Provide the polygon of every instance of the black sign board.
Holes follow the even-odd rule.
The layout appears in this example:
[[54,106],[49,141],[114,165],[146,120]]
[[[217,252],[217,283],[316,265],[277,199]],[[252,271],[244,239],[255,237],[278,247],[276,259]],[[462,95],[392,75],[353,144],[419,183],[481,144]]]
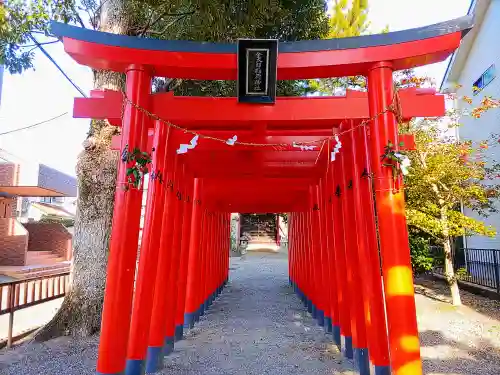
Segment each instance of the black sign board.
[[252,103],[274,103],[276,94],[278,43],[278,40],[240,39],[238,43],[238,98],[239,102]]

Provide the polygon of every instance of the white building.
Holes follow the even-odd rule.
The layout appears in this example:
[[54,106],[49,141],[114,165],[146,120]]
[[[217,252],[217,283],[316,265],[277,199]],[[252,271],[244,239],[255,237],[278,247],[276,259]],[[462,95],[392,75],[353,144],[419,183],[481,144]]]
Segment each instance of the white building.
[[[452,57],[443,81],[442,88],[457,93],[456,107],[463,112],[478,107],[485,96],[490,96],[497,99],[500,97],[500,0],[473,0],[469,12],[475,14],[475,25],[471,32],[464,38],[460,47]],[[493,133],[500,134],[500,109],[492,109],[483,114],[478,120],[470,116],[462,116],[460,122],[462,126],[458,128],[458,137],[463,140],[472,140],[476,146],[482,141],[486,139]],[[480,217],[469,209],[464,208],[464,213],[468,216],[477,218],[494,227],[498,233],[493,239],[485,236],[472,236],[464,239],[464,247],[474,249],[500,249],[500,214],[494,214],[486,218]],[[493,159],[500,160],[500,144],[483,151],[487,159]],[[473,99],[472,106],[463,100],[464,95]],[[473,87],[480,89],[474,92]]]

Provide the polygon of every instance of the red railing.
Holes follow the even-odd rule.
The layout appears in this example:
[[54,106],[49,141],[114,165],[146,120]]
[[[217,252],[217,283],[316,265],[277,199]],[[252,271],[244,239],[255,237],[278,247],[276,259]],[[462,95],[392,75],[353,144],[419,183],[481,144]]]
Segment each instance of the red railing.
[[66,272],[53,275],[44,276],[33,278],[13,281],[0,284],[0,315],[9,314],[9,320],[7,342],[7,347],[12,346],[13,337],[14,315],[16,311],[50,301],[65,296],[69,289],[69,272]]

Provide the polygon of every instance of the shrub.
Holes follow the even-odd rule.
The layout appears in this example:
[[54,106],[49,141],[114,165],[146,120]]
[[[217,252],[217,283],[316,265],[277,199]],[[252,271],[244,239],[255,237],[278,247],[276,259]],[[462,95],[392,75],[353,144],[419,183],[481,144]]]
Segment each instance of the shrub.
[[429,242],[424,238],[417,236],[409,236],[410,244],[410,251],[412,267],[415,274],[419,274],[428,272],[432,270],[434,263],[434,259],[430,253]]

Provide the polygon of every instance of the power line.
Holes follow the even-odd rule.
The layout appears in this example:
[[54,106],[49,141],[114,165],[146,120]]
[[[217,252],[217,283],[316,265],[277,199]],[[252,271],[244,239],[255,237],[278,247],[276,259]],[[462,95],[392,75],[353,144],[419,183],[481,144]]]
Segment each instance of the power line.
[[28,36],[37,46],[41,51],[55,66],[63,75],[68,81],[83,97],[87,97],[87,96],[83,90],[67,75],[59,65],[45,49],[38,40],[35,39],[32,34],[28,34]]
[[15,129],[1,133],[0,132],[0,136],[1,136],[29,129],[39,126],[57,119],[62,117],[68,114],[68,112],[65,112],[49,119],[21,128]]

